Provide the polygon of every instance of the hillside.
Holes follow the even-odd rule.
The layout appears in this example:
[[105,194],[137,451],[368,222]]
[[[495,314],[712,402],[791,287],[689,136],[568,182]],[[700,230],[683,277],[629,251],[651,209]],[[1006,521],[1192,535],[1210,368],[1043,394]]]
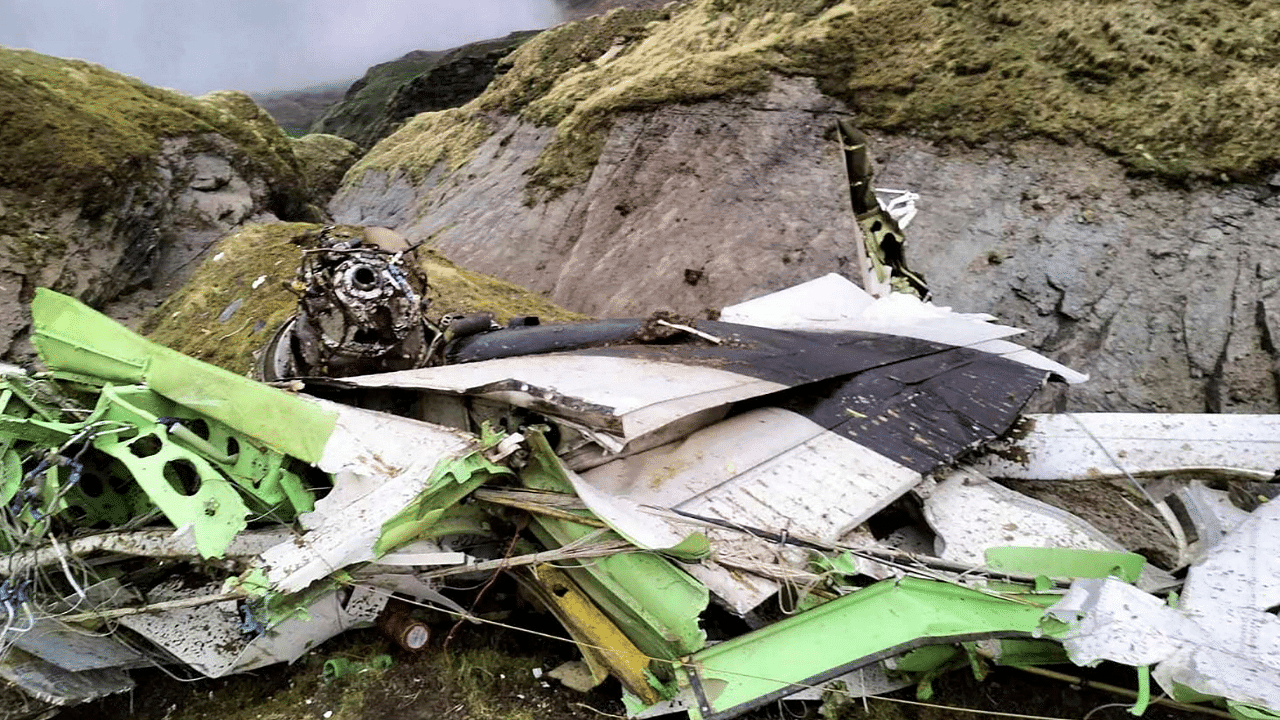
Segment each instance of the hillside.
[[1276,70],[1280,9],[1270,3],[1242,2],[1228,11],[1213,3],[908,0],[852,2],[805,0],[702,0],[653,10],[624,10],[547,30],[510,55],[511,68],[479,97],[460,108],[419,115],[378,145],[350,170],[329,209],[342,221],[389,225],[471,268],[525,283],[571,309],[606,316],[642,314],[656,305],[695,315],[834,270],[849,273],[855,235],[832,125],[840,115],[871,131],[881,186],[916,189],[924,196],[907,254],[932,281],[937,301],[966,310],[999,312],[1003,319],[1030,329],[1030,342],[1098,377],[1065,402],[1080,409],[1255,410],[1277,408],[1273,260],[1280,219],[1265,183],[1280,167],[1280,86]]
[[502,38],[474,43],[444,51],[414,51],[396,60],[371,67],[364,76],[347,90],[346,95],[312,125],[312,131],[340,135],[367,148],[392,132],[406,119],[418,113],[441,110],[462,105],[483,92],[500,70],[499,62],[523,42],[536,35],[537,31],[512,33]]
[[190,264],[222,232],[248,219],[318,219],[320,215],[285,134],[245,94],[226,92],[196,98],[157,88],[89,63],[0,48],[0,255],[0,268],[6,293],[0,302],[0,351],[8,358],[20,353],[28,322],[26,304],[37,286],[52,287],[100,307],[140,289],[162,293],[184,280]]
[[304,89],[252,94],[253,98],[281,127],[287,134],[298,136],[306,134],[314,123],[332,107],[343,99],[352,81],[337,81]]

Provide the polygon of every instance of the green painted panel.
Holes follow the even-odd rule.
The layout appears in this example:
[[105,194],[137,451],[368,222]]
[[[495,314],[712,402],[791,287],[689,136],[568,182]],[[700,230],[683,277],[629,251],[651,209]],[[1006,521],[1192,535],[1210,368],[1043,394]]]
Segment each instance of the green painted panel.
[[[583,567],[567,571],[579,585],[643,652],[653,657],[675,660],[705,646],[705,634],[698,619],[710,600],[706,587],[656,552],[636,552],[592,560]],[[526,487],[563,493],[573,493],[572,485],[564,474],[559,460],[540,434],[527,433],[532,454],[529,464],[519,472]],[[558,547],[596,532],[597,528],[548,517],[534,517],[533,531],[547,547]]]
[[710,718],[726,717],[759,706],[796,691],[801,686],[817,684],[864,665],[929,644],[952,643],[989,637],[1028,636],[1042,631],[1043,608],[940,582],[908,578],[887,580],[753,632],[710,647],[695,654],[687,675],[699,699],[699,708],[690,708],[690,714]]
[[1060,578],[1099,578],[1115,576],[1131,583],[1137,581],[1146,560],[1136,553],[1062,548],[1047,548],[1006,546],[988,548],[985,552],[985,559],[988,566],[994,569]]
[[32,340],[45,364],[52,370],[91,376],[110,383],[127,384],[145,383],[156,392],[176,402],[222,422],[241,433],[254,437],[276,450],[313,464],[319,461],[336,425],[337,413],[316,403],[202,362],[149,341],[72,298],[44,289],[38,289],[32,307],[34,334]]

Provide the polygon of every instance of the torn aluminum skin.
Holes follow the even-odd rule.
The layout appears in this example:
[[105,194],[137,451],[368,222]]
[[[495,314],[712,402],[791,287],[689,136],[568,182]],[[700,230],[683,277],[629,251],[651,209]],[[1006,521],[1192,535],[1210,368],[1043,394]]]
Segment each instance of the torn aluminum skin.
[[1104,659],[1136,666],[1154,666],[1153,675],[1162,688],[1176,698],[1198,699],[1201,694],[1269,708],[1280,708],[1280,620],[1274,610],[1280,603],[1280,504],[1270,502],[1262,505],[1188,571],[1186,582],[1176,607],[1114,579],[1077,580],[1066,597],[1049,609],[1051,615],[1071,625],[1062,641],[1075,664],[1088,665]]

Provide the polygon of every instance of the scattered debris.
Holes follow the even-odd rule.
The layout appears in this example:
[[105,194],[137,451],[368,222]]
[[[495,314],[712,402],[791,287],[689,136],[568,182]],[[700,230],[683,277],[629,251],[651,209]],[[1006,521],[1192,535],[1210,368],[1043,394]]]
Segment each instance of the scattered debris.
[[[1048,378],[1072,374],[1031,353],[990,352],[992,325],[926,305],[904,304],[893,334],[881,299],[811,318],[784,312],[789,297],[812,309],[805,285],[724,312],[737,322],[703,322],[660,340],[640,340],[643,320],[518,327],[462,337],[451,352],[456,364],[302,382],[305,390],[330,399],[280,391],[153,345],[70,299],[41,290],[33,305],[37,345],[48,374],[7,373],[3,393],[4,535],[5,679],[46,703],[72,704],[128,689],[127,669],[176,662],[211,678],[292,659],[347,628],[380,624],[407,647],[424,648],[432,635],[421,610],[483,623],[443,578],[489,579],[506,569],[556,616],[583,651],[583,661],[550,673],[567,684],[588,689],[612,674],[622,682],[632,714],[684,709],[696,718],[726,718],[810,688],[836,687],[849,696],[921,680],[978,640],[1004,663],[1116,661],[1143,667],[1178,701],[1214,697],[1259,714],[1280,706],[1274,606],[1274,502],[1243,508],[1212,487],[1240,479],[1267,484],[1280,462],[1276,418],[1109,415],[1039,416],[1010,436],[1024,404]],[[1020,495],[980,474],[1076,482],[1127,472],[1160,503],[1176,497],[1198,544],[1174,567],[1156,567],[1068,511]],[[701,618],[714,602],[760,628],[711,644]],[[896,529],[933,537],[932,553],[890,544]],[[853,285],[828,276],[814,283],[828,297],[859,297]],[[951,343],[921,338],[949,327]]]
[[[695,720],[726,719],[783,698],[859,697],[913,684],[927,697],[931,679],[948,667],[1116,662],[1138,668],[1135,715],[1151,703],[1151,677],[1175,702],[1215,704],[1237,718],[1280,717],[1280,514],[1275,503],[1280,421],[1274,416],[1023,415],[1024,406],[1049,382],[1083,382],[1086,377],[1005,339],[1019,332],[888,288],[926,289],[901,263],[897,218],[875,200],[860,135],[843,125],[854,203],[867,236],[869,293],[835,274],[722,310],[719,321],[686,321],[667,316],[551,326],[525,319],[500,329],[488,314],[425,320],[425,279],[412,274],[396,237],[364,243],[327,232],[299,270],[300,311],[267,345],[261,370],[289,391],[235,375],[149,342],[70,298],[39,289],[32,305],[34,342],[47,372],[4,368],[0,386],[0,607],[0,676],[36,702],[66,706],[130,689],[129,669],[173,664],[212,678],[292,660],[345,629],[377,625],[408,651],[432,644],[432,621],[494,622],[474,607],[503,572],[558,621],[583,658],[545,674],[582,691],[615,677],[634,718],[686,711]],[[1094,483],[1117,480],[1131,493],[1120,500],[1169,537],[1170,554],[1128,544],[1064,507],[1026,496],[1000,482]],[[703,621],[713,603],[750,629],[726,635]],[[334,661],[324,671],[333,678],[361,669]]]

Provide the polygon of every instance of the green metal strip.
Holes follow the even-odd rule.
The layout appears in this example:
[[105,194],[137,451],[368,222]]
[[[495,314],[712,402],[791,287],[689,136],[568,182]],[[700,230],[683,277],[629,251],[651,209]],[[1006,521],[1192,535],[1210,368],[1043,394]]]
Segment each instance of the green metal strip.
[[510,469],[489,461],[480,450],[459,458],[453,458],[441,461],[433,471],[425,490],[399,513],[383,524],[382,532],[373,549],[375,557],[379,557],[411,541],[426,536],[441,519],[465,497],[485,483],[502,476],[511,477]]
[[1138,688],[1137,697],[1135,703],[1129,710],[1130,714],[1137,716],[1142,716],[1151,704],[1151,669],[1149,665],[1137,666],[1138,680]]
[[984,553],[986,564],[993,569],[1059,578],[1099,578],[1115,576],[1132,583],[1137,581],[1145,564],[1145,558],[1139,554],[1120,551],[1005,546],[988,548]]
[[72,298],[44,289],[38,289],[32,307],[34,333],[32,340],[45,364],[52,370],[93,376],[107,382],[125,384],[145,383],[156,392],[176,402],[222,422],[241,433],[254,437],[276,450],[313,464],[319,461],[337,423],[337,413],[313,402],[202,362],[149,341]]
[[908,578],[885,581],[753,632],[710,647],[693,655],[686,671],[700,706],[690,709],[690,717],[712,719],[727,718],[781,698],[807,686],[817,685],[847,672],[925,645],[1004,637],[1027,637],[1043,632],[1054,633],[1066,628],[1059,623],[1045,623],[1043,608],[940,582]]
[[[568,570],[573,579],[643,652],[653,657],[673,660],[705,646],[705,632],[699,627],[699,618],[710,600],[707,588],[657,553],[637,552],[596,559],[582,567]],[[570,494],[574,491],[554,453],[540,434],[525,432],[532,452],[529,464],[519,472],[526,487]],[[547,547],[558,547],[596,532],[597,528],[559,519],[539,516],[534,518],[532,530]]]

